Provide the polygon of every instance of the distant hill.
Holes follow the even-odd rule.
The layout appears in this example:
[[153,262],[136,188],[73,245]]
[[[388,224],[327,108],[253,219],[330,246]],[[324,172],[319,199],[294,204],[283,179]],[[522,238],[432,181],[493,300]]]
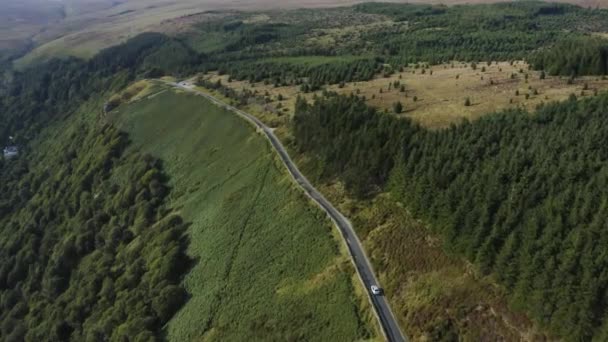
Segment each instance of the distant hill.
[[[63,56],[67,55],[88,58],[93,56],[97,51],[116,44],[145,31],[159,30],[159,24],[167,20],[212,10],[236,9],[241,10],[264,10],[345,6],[365,2],[357,0],[286,0],[279,3],[273,0],[239,0],[228,2],[220,0],[208,0],[204,1],[188,0],[179,1],[145,0],[141,1],[131,0],[116,1],[104,0],[69,0],[61,1],[29,0],[23,1],[9,0],[0,4],[0,60],[21,55],[32,49],[34,50],[19,62],[18,66],[25,66],[36,60],[44,59],[50,56]],[[502,2],[494,0],[398,0],[389,2],[443,4],[491,3]],[[608,7],[608,0],[565,0],[557,2],[571,3],[585,7]]]

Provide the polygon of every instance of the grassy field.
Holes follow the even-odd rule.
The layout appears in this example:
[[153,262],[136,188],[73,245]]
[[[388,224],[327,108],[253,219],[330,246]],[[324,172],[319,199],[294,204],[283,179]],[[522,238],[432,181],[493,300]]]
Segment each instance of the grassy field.
[[[401,101],[405,110],[399,115],[409,117],[429,128],[441,128],[458,123],[463,119],[473,120],[487,114],[507,108],[522,107],[532,110],[542,103],[566,100],[572,93],[578,97],[591,96],[598,92],[608,89],[608,80],[596,76],[580,77],[571,82],[565,77],[557,77],[547,76],[542,80],[538,71],[528,70],[528,65],[521,61],[512,64],[508,62],[479,63],[474,70],[468,63],[454,63],[425,67],[410,67],[389,77],[378,77],[370,81],[346,83],[342,88],[337,85],[326,87],[329,90],[344,94],[354,93],[365,97],[369,105],[391,112],[394,102]],[[269,93],[270,97],[276,99],[280,93],[285,99],[280,105],[292,114],[294,101],[300,92],[297,86],[276,87],[262,83],[252,84],[246,81],[233,81],[229,83],[227,75],[208,74],[212,82],[221,79],[223,84],[238,90],[243,89],[257,90],[261,94]],[[395,81],[404,86],[404,91],[394,86]],[[471,106],[465,106],[465,98],[470,98]],[[313,95],[307,94],[309,98]]]
[[[331,89],[341,93],[359,92],[368,99],[368,104],[391,112],[393,103],[400,101],[404,106],[403,116],[407,116],[429,128],[442,128],[454,123],[458,123],[463,119],[473,120],[489,113],[507,108],[522,107],[532,111],[541,103],[566,100],[572,93],[580,97],[587,83],[587,89],[583,92],[584,96],[592,96],[596,90],[600,91],[608,88],[608,81],[595,77],[582,77],[569,84],[568,79],[547,76],[542,80],[539,72],[528,70],[528,65],[520,61],[512,65],[507,62],[493,63],[489,65],[480,62],[474,70],[469,64],[458,63],[439,65],[426,68],[424,72],[419,68],[409,68],[388,78],[378,78],[369,82],[348,85],[341,89],[335,87]],[[405,86],[404,93],[399,89],[388,85],[397,81]],[[466,98],[470,99],[470,106],[465,106]]]
[[184,281],[192,297],[168,325],[168,338],[173,341],[300,340],[333,340],[348,341],[372,339],[375,334],[369,310],[362,309],[368,301],[361,294],[351,264],[341,251],[330,222],[294,185],[274,156],[265,140],[254,133],[252,128],[232,114],[216,107],[199,97],[170,90],[158,93],[154,88],[149,95],[122,106],[110,115],[120,127],[129,133],[134,145],[163,160],[173,188],[171,203],[190,224],[191,254],[196,260],[196,264]]
[[21,1],[13,0],[5,0],[0,6],[0,60],[17,55],[23,52],[28,48],[30,43],[29,39],[40,31],[44,27],[54,21],[61,19],[61,6],[55,2],[39,2],[35,0],[25,0]]

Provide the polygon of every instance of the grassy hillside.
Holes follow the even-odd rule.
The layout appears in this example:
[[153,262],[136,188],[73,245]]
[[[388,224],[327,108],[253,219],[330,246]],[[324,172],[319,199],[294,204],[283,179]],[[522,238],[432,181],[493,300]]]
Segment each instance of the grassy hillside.
[[111,115],[121,128],[127,131],[136,146],[164,161],[164,166],[171,179],[172,194],[170,201],[190,225],[191,244],[189,252],[197,263],[185,279],[185,285],[192,297],[168,325],[169,340],[182,341],[201,339],[220,341],[239,340],[338,340],[349,341],[370,338],[374,333],[367,316],[360,309],[367,301],[354,296],[354,272],[348,260],[341,254],[330,223],[321,211],[314,207],[292,183],[263,138],[253,133],[253,129],[235,116],[208,103],[202,98],[169,90],[160,91],[140,101],[122,106]]

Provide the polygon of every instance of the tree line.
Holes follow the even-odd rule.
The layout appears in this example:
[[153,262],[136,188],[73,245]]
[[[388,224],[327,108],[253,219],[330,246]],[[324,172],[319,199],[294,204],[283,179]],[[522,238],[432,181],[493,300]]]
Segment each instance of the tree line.
[[151,341],[163,338],[162,328],[187,299],[187,293],[180,285],[181,278],[191,263],[185,253],[188,241],[185,237],[186,224],[165,206],[165,198],[169,191],[159,160],[134,152],[125,152],[128,138],[109,125],[99,127],[84,124],[72,127],[54,148],[25,155],[3,164],[0,173],[3,179],[0,198],[0,336],[3,341],[95,341],[118,340]]
[[[364,21],[365,15],[381,15],[392,19],[392,24],[363,28],[345,38],[328,34],[325,29],[334,28],[333,23],[314,19],[322,14],[318,11],[307,11],[295,22],[282,21],[281,17],[260,23],[245,22],[246,15],[235,14],[224,21],[212,22],[198,26],[198,31],[180,36],[178,41],[186,47],[201,50],[199,70],[210,71],[215,70],[238,79],[281,85],[300,85],[304,91],[316,90],[324,85],[344,82],[369,80],[383,71],[385,64],[390,64],[394,69],[420,62],[435,64],[457,60],[484,62],[530,59],[531,52],[552,50],[551,57],[537,57],[532,60],[553,59],[540,64],[560,64],[559,69],[580,68],[579,75],[601,71],[596,60],[586,57],[587,52],[575,61],[567,48],[586,45],[584,40],[573,45],[550,49],[563,40],[583,40],[591,33],[608,31],[608,10],[591,10],[572,5],[537,2],[519,2],[514,3],[485,4],[449,7],[440,5],[373,3],[360,4],[348,9],[335,10],[335,15],[348,12]],[[281,61],[280,57],[331,57],[337,60],[319,65],[288,61]],[[200,42],[206,34],[223,40],[213,49]],[[305,42],[322,39],[326,36],[335,43],[329,45],[321,43],[314,45]],[[568,55],[568,66],[561,66],[560,53]],[[343,56],[356,56],[355,60],[339,60]],[[597,49],[594,47],[585,47],[585,51]]]
[[[0,231],[0,339],[4,341],[99,341],[116,340],[151,341],[164,339],[163,327],[189,296],[179,282],[191,263],[185,253],[188,241],[185,235],[187,224],[166,206],[165,200],[170,190],[160,162],[136,151],[127,151],[128,137],[102,120],[81,120],[82,110],[102,111],[102,97],[111,95],[136,79],[157,72],[186,73],[199,62],[179,42],[158,34],[144,34],[118,46],[105,50],[89,61],[71,59],[50,61],[13,74],[11,82],[2,84],[0,91],[0,136],[5,142],[11,134],[23,148],[18,158],[0,163]],[[41,138],[40,131],[50,134],[50,127],[67,127],[63,133],[43,145],[31,142]],[[174,54],[187,57],[183,65],[170,60]]]
[[9,82],[0,82],[0,111],[2,118],[0,125],[0,138],[5,142],[9,135],[16,135],[20,142],[30,141],[49,120],[69,113],[97,92],[123,88],[139,77],[159,77],[166,74],[181,75],[188,75],[197,70],[204,59],[177,40],[157,33],[145,33],[117,46],[105,49],[88,61],[72,58],[60,60],[56,59],[43,63],[34,65],[22,71],[14,71]]
[[604,39],[597,37],[585,37],[579,38],[565,39],[546,49],[541,50],[531,56],[528,61],[532,67],[538,70],[543,70],[552,75],[558,75],[574,77],[588,75],[606,75],[608,72],[608,42]]
[[485,274],[493,274],[507,290],[513,307],[525,311],[544,327],[567,340],[608,339],[608,319],[603,303],[608,302],[608,259],[604,251],[608,236],[605,225],[608,212],[608,145],[603,143],[608,135],[608,95],[577,101],[574,97],[563,103],[546,105],[533,114],[518,110],[497,113],[471,123],[467,122],[441,131],[428,131],[405,119],[398,119],[366,107],[359,98],[333,95],[316,99],[312,105],[299,100],[293,122],[295,145],[299,152],[317,157],[320,177],[339,178],[355,196],[369,196],[378,191],[389,191],[395,200],[401,201],[418,217],[426,219],[443,238],[446,248],[467,257]]
[[379,60],[375,59],[362,58],[351,61],[338,60],[317,65],[309,65],[305,63],[273,62],[233,62],[221,64],[217,69],[220,74],[227,74],[238,80],[246,80],[250,82],[266,82],[277,86],[300,85],[304,91],[315,91],[320,89],[323,85],[336,84],[343,82],[365,81],[371,79],[383,69]]
[[549,47],[567,36],[578,37],[594,32],[605,32],[608,28],[608,10],[591,10],[568,4],[555,4],[540,2],[507,3],[454,6],[411,4],[370,3],[355,6],[355,11],[385,15],[402,24],[370,31],[363,34],[362,39],[372,43],[368,45],[373,55],[382,55],[392,64],[416,63],[422,61],[434,64],[453,60],[470,61],[491,61],[521,59],[526,59],[531,52],[541,47]]

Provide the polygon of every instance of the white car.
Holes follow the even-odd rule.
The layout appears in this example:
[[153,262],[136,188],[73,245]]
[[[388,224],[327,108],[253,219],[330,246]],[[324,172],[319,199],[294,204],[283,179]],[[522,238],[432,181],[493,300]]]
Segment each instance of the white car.
[[375,285],[372,285],[370,288],[373,295],[382,295],[383,293],[383,289]]

